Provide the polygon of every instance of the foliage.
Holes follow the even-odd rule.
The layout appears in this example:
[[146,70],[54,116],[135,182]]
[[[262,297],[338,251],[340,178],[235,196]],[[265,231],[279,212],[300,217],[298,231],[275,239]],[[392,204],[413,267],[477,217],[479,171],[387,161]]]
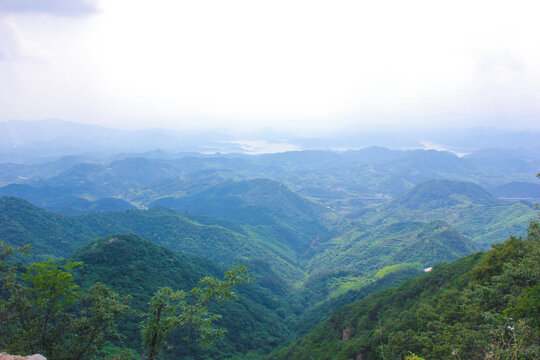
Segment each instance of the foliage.
[[[102,282],[120,294],[130,294],[133,298],[131,303],[134,310],[140,313],[148,312],[148,303],[160,287],[166,287],[187,292],[198,285],[198,281],[207,276],[217,277],[223,275],[223,267],[199,256],[184,253],[180,254],[154,244],[133,234],[117,234],[91,241],[74,254],[71,261],[83,261],[84,264],[75,268],[73,273],[82,289],[87,289],[97,282]],[[165,352],[168,358],[224,359],[251,351],[257,353],[259,358],[274,347],[287,341],[291,335],[291,330],[276,311],[280,303],[286,303],[285,297],[287,288],[283,281],[266,266],[265,273],[261,272],[262,265],[258,264],[259,273],[253,275],[257,281],[238,287],[238,301],[212,304],[208,311],[224,315],[215,322],[216,326],[228,329],[222,339],[217,339],[216,346],[203,350],[197,343],[184,342],[184,338],[195,338],[194,330],[189,327],[174,330],[168,341],[172,349]],[[131,348],[141,352],[139,317],[134,315],[128,315],[120,322],[118,331],[125,337],[120,340],[112,340],[115,346]]]
[[[400,359],[410,356],[409,351],[428,359],[535,359],[539,357],[538,334],[540,259],[540,238],[538,234],[538,221],[533,221],[530,225],[527,238],[513,237],[484,254],[473,254],[454,263],[438,265],[428,274],[405,282],[398,288],[375,293],[356,303],[343,307],[309,334],[290,346],[270,356],[273,359],[347,359],[361,355],[363,359],[381,359],[383,351],[387,358]],[[347,340],[342,335],[346,328],[349,335]]]
[[120,335],[116,330],[117,326],[116,322],[122,314],[130,312],[129,303],[132,297],[128,296],[122,297],[111,289],[100,283],[96,283],[80,298],[80,305],[82,309],[79,314],[74,320],[72,326],[72,334],[73,338],[71,346],[75,355],[74,359],[82,359],[88,354],[94,354],[104,347],[107,339],[120,337]]
[[[0,236],[5,238],[8,245],[20,246],[26,243],[33,244],[33,261],[42,257],[66,257],[71,255],[80,247],[92,239],[118,233],[135,233],[156,243],[176,251],[183,251],[201,255],[218,263],[229,265],[247,261],[254,263],[262,261],[270,265],[275,272],[285,279],[292,282],[303,278],[305,273],[295,265],[284,259],[259,241],[245,235],[218,225],[205,225],[190,220],[177,211],[160,208],[154,208],[147,211],[133,210],[122,213],[95,213],[77,217],[60,215],[39,208],[21,199],[5,197],[0,199]],[[252,266],[252,271],[257,273],[257,266]]]
[[[25,332],[45,326],[51,334],[38,347],[52,347],[57,358],[63,358],[55,335],[70,331],[78,337],[63,337],[63,349],[74,354],[84,350],[95,357],[133,359],[141,348],[137,314],[129,312],[115,328],[113,319],[126,312],[124,298],[96,285],[101,282],[120,294],[133,296],[132,306],[139,312],[148,312],[146,306],[159,287],[173,289],[159,297],[173,320],[198,296],[189,292],[204,276],[218,276],[225,267],[237,263],[249,264],[258,282],[240,287],[239,301],[207,306],[207,333],[202,322],[159,330],[175,349],[163,351],[167,358],[223,359],[228,358],[259,358],[294,335],[304,334],[333,312],[332,327],[320,324],[321,336],[308,339],[303,353],[296,344],[290,352],[299,358],[354,358],[360,354],[366,358],[411,356],[410,351],[427,358],[463,357],[474,352],[503,357],[518,349],[522,354],[537,337],[539,287],[526,276],[534,276],[534,247],[526,247],[518,236],[496,247],[481,259],[477,254],[448,266],[438,266],[428,275],[407,283],[413,288],[374,293],[418,274],[421,268],[453,260],[506,238],[510,234],[522,234],[534,211],[526,202],[507,203],[494,198],[476,183],[491,189],[507,181],[528,181],[537,158],[525,154],[481,152],[460,158],[443,151],[397,151],[372,147],[357,151],[336,152],[306,151],[257,156],[184,154],[120,155],[108,164],[82,164],[77,160],[32,166],[2,164],[2,184],[21,181],[0,189],[0,194],[19,195],[51,210],[68,213],[95,212],[82,216],[67,216],[40,209],[18,198],[0,198],[0,235],[11,247],[32,243],[34,254],[22,261],[41,261],[24,275],[21,264],[5,266],[1,259],[14,250],[4,246],[0,249],[0,267],[5,267],[3,278],[0,343],[15,349]],[[218,335],[221,327],[229,330],[210,351],[189,343],[182,344],[183,339]],[[149,209],[104,214],[98,211],[127,209],[133,205]],[[134,235],[116,235],[91,241],[87,240],[122,232],[137,233],[151,241],[143,241]],[[153,206],[154,203],[192,212],[189,214]],[[538,227],[531,226],[527,239],[535,238]],[[71,256],[71,262],[86,262],[75,267],[60,258]],[[199,255],[177,254],[155,245]],[[364,308],[349,305],[335,313],[337,309],[360,300]],[[115,300],[100,307],[100,297]],[[49,281],[57,281],[57,287],[46,288]],[[54,256],[55,262],[40,262]],[[343,342],[345,329],[350,340]],[[531,189],[521,187],[525,196]],[[31,179],[19,181],[21,174]],[[515,172],[503,171],[510,166]]]
[[118,347],[111,343],[106,343],[95,357],[101,360],[141,360],[141,357],[135,350],[126,348]]
[[234,299],[238,296],[232,291],[233,287],[250,281],[245,267],[239,266],[233,269],[225,272],[223,281],[210,277],[206,277],[199,281],[200,287],[195,287],[187,293],[181,290],[175,291],[167,287],[158,290],[150,302],[150,310],[144,317],[141,334],[144,348],[146,352],[148,360],[153,360],[160,354],[165,343],[165,338],[174,328],[189,326],[195,329],[198,334],[197,340],[206,348],[218,338],[223,336],[224,330],[215,327],[213,323],[222,316],[211,313],[208,308],[209,302]]
[[21,280],[14,277],[5,284],[4,293],[5,299],[0,301],[0,314],[6,315],[0,319],[0,347],[14,353],[42,353],[52,360],[75,359],[79,360],[89,358],[103,346],[106,337],[114,335],[115,324],[120,315],[128,310],[129,298],[122,298],[102,284],[94,284],[85,295],[75,283],[70,271],[81,263],[71,262],[60,268],[51,261],[29,265]]
[[362,217],[361,221],[365,224],[389,224],[407,221],[426,221],[441,220],[446,222],[472,241],[474,245],[483,250],[488,249],[491,244],[501,242],[513,234],[521,234],[530,222],[536,215],[534,208],[529,204],[518,202],[511,203],[498,200],[478,186],[469,182],[437,181],[429,181],[418,185],[388,204],[383,205]]
[[419,357],[414,354],[411,353],[410,355],[406,356],[405,360],[425,360]]
[[66,311],[76,300],[82,294],[78,286],[74,284],[73,277],[69,271],[81,263],[69,263],[63,268],[59,268],[50,261],[40,263],[36,263],[29,266],[23,276],[23,282],[19,283],[15,282],[11,283],[11,297],[5,305],[6,310],[10,312],[9,321],[15,328],[8,342],[8,348],[26,352],[41,352],[54,354],[59,351],[58,341],[60,336],[69,326],[71,320]]
[[429,223],[411,222],[400,222],[389,225],[372,227],[357,224],[346,227],[340,236],[329,240],[321,245],[324,249],[310,261],[308,268],[311,273],[318,271],[330,271],[339,269],[359,272],[370,277],[376,276],[377,272],[386,267],[400,264],[417,262],[426,267],[431,267],[439,262],[451,261],[471,253],[476,249],[468,240],[446,223],[441,221],[433,221]]
[[[50,261],[31,264],[19,278],[15,277],[7,284],[2,294],[8,297],[0,303],[0,322],[0,347],[13,353],[41,353],[53,360],[98,358],[113,359],[136,359],[137,355],[130,349],[113,345],[109,341],[120,338],[127,328],[117,329],[117,321],[121,316],[129,315],[122,323],[135,318],[128,305],[132,296],[122,296],[96,280],[101,277],[123,280],[109,270],[115,262],[123,267],[130,263],[129,245],[133,245],[134,255],[143,255],[142,248],[157,259],[153,262],[165,262],[168,267],[182,265],[184,273],[172,270],[172,278],[189,279],[186,275],[195,270],[191,278],[192,282],[202,271],[195,266],[184,261],[197,261],[207,265],[207,260],[186,256],[181,261],[178,255],[131,235],[118,235],[90,243],[86,250],[78,253],[78,258],[88,260],[96,267],[92,270],[80,261],[72,261],[60,266]],[[223,281],[210,276],[203,277],[197,286],[188,291],[179,290],[174,292],[169,288],[160,288],[151,302],[151,307],[156,310],[165,300],[169,306],[162,306],[164,317],[152,317],[150,313],[145,314],[142,334],[143,344],[149,345],[148,338],[160,340],[152,345],[151,358],[161,351],[166,335],[178,327],[189,328],[191,333],[195,332],[197,341],[207,346],[223,336],[226,331],[215,323],[222,318],[215,311],[214,304],[238,297],[232,288],[250,281],[246,267],[240,266],[225,272]],[[144,284],[145,272],[154,266],[150,262],[145,269],[142,262],[134,267],[142,271],[136,276]],[[92,276],[83,281],[85,292],[75,284],[73,272],[85,279],[85,273]],[[116,255],[100,253],[104,248],[120,250]],[[132,287],[128,286],[120,289],[136,293]],[[5,253],[12,253],[14,249],[5,246]],[[158,277],[151,280],[155,284],[160,282]],[[164,272],[160,272],[161,279],[167,278]],[[144,298],[138,295],[139,303]],[[219,323],[225,326],[231,322]],[[134,284],[131,276],[130,285]],[[110,271],[103,275],[104,270]]]
[[19,253],[25,255],[29,254],[29,249],[32,247],[28,244],[27,244],[21,247],[17,247],[17,248],[7,245],[4,241],[0,240],[0,272],[5,271],[7,267],[6,260],[8,257],[16,253]]

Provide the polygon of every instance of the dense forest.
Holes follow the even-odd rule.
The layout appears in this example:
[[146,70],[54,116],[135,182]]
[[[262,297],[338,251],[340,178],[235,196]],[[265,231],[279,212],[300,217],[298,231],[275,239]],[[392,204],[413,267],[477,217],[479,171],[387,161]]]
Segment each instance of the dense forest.
[[220,155],[151,153],[145,154],[119,154],[105,158],[70,157],[32,164],[0,164],[0,239],[1,243],[0,350],[22,355],[40,353],[50,359],[401,359],[419,357],[425,359],[535,359],[539,357],[539,247],[537,173],[540,155],[489,149],[459,157],[443,151],[368,149],[342,152],[304,151],[252,156],[243,154]]
[[430,273],[405,281],[402,285],[374,293],[357,302],[342,307],[310,333],[288,347],[268,357],[274,359],[403,359],[412,353],[430,359],[537,359],[540,355],[539,343],[540,295],[540,224],[533,220],[525,238],[511,237],[485,253],[479,252],[450,263],[436,265]]

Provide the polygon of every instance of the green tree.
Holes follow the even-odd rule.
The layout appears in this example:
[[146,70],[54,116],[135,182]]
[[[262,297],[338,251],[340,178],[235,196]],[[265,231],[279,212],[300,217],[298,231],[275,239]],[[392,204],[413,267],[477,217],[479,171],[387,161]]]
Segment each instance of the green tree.
[[70,321],[70,317],[66,314],[65,310],[74,303],[81,292],[75,284],[72,275],[68,272],[80,263],[69,263],[62,268],[58,267],[51,260],[30,265],[22,277],[22,282],[14,280],[9,286],[11,296],[5,305],[6,310],[10,313],[11,333],[8,349],[18,352],[32,352],[53,353],[58,344],[59,339],[64,338],[63,334]]
[[83,308],[79,315],[73,322],[71,335],[74,339],[71,341],[73,358],[71,359],[81,360],[97,352],[104,347],[107,338],[119,338],[116,322],[121,315],[130,311],[129,304],[131,297],[127,296],[122,297],[103,284],[97,283],[90,288],[82,297],[80,301]]
[[179,327],[189,326],[197,331],[197,341],[206,347],[212,344],[215,340],[223,335],[225,330],[217,327],[213,323],[222,316],[212,313],[208,308],[209,304],[226,300],[234,299],[238,296],[232,289],[236,286],[251,281],[245,266],[240,265],[224,273],[224,280],[220,280],[213,277],[206,277],[199,281],[200,287],[196,287],[187,292],[181,290],[175,291],[168,287],[160,288],[149,303],[150,309],[143,320],[141,334],[143,347],[146,353],[146,359],[153,360],[163,351],[166,336],[173,330]]
[[102,284],[95,284],[85,293],[76,285],[70,271],[81,263],[72,261],[61,268],[49,261],[30,265],[20,279],[13,275],[3,288],[8,297],[0,303],[0,314],[4,315],[0,320],[0,348],[19,354],[42,353],[52,360],[80,360],[88,358],[104,345],[106,337],[115,335],[116,319],[128,310],[129,297],[121,297]]
[[5,241],[0,240],[0,273],[4,272],[8,268],[7,263],[7,258],[15,253],[28,254],[31,247],[30,245],[27,245],[20,247],[15,248],[8,245],[4,242]]

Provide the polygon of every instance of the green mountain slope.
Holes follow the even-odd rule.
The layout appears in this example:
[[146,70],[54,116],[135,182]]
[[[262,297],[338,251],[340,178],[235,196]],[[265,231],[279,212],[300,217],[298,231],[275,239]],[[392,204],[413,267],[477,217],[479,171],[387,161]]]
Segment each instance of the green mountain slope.
[[442,180],[430,180],[416,186],[400,197],[393,201],[392,206],[418,210],[418,209],[429,210],[459,205],[465,203],[473,203],[479,205],[496,205],[500,203],[489,193],[478,185],[468,182],[462,182]]
[[379,270],[385,267],[402,263],[410,263],[417,262],[426,267],[430,267],[438,263],[450,261],[469,254],[475,250],[474,245],[446,223],[439,221],[434,221],[429,223],[411,222],[395,223],[391,225],[379,227],[357,225],[353,225],[348,229],[344,229],[341,235],[322,244],[323,250],[312,259],[308,268],[309,272],[346,270],[359,273],[366,277],[373,276]]
[[64,257],[68,256],[85,241],[84,238],[90,239],[92,235],[85,234],[79,226],[79,222],[68,216],[56,214],[50,211],[39,208],[25,200],[19,198],[9,197],[2,197],[0,200],[0,239],[4,240],[7,244],[14,246],[22,246],[26,244],[32,244],[33,256],[56,257]]
[[318,323],[324,320],[334,311],[347,304],[360,300],[370,294],[382,289],[398,286],[406,280],[423,273],[421,266],[417,263],[414,264],[401,264],[381,269],[374,277],[367,276],[362,278],[361,274],[344,271],[317,274],[309,277],[303,285],[287,296],[287,306],[283,306],[283,310],[287,316],[287,321],[297,336],[303,335],[314,328]]
[[345,306],[333,314],[313,331],[288,347],[270,355],[268,359],[292,359],[301,360],[334,359],[338,360],[359,359],[365,360],[382,359],[403,359],[412,352],[427,359],[447,359],[456,358],[477,360],[490,358],[495,354],[503,358],[536,359],[540,354],[538,348],[538,338],[540,291],[540,230],[538,222],[534,222],[526,239],[511,238],[486,253],[477,253],[449,264],[438,265],[430,273],[408,280],[398,288],[384,290],[373,294],[358,302]]
[[155,201],[151,206],[162,206],[192,213],[225,219],[245,225],[246,230],[255,238],[272,247],[295,262],[297,255],[306,257],[310,249],[309,244],[316,237],[327,231],[328,211],[320,205],[305,199],[292,192],[284,185],[267,179],[254,179],[245,181],[234,182],[230,181],[216,185],[193,195],[175,198],[167,197]]
[[507,237],[513,234],[522,234],[529,221],[535,217],[535,211],[533,206],[518,202],[511,203],[499,201],[477,185],[471,183],[447,181],[429,181],[418,185],[405,194],[390,203],[375,210],[369,211],[357,220],[369,224],[388,224],[406,221],[424,221],[443,220],[456,229],[481,249],[487,249],[491,244],[504,241]]
[[35,204],[56,212],[72,215],[78,215],[92,212],[115,211],[122,211],[136,207],[121,199],[109,197],[98,198],[92,201],[87,199],[89,192],[81,192],[63,187],[56,187],[47,185],[43,186],[35,186],[24,184],[11,184],[0,188],[0,196],[10,196],[23,198]]
[[403,281],[422,272],[422,268],[431,267],[438,263],[451,261],[475,251],[475,247],[454,229],[442,221],[435,221],[428,223],[410,222],[393,224],[386,227],[367,226],[363,228],[355,226],[335,231],[342,236],[332,238],[321,245],[320,251],[310,262],[307,269],[309,276],[302,286],[296,289],[290,296],[290,308],[289,313],[292,320],[292,328],[301,334],[313,328],[316,323],[322,320],[332,311],[344,305],[362,298],[375,291],[391,286],[397,286]]
[[[92,240],[79,249],[69,260],[85,262],[75,270],[75,279],[85,288],[96,282],[101,282],[122,294],[129,294],[133,296],[132,306],[135,310],[144,311],[150,298],[159,287],[167,286],[176,289],[188,290],[197,285],[198,280],[207,275],[219,277],[224,272],[222,267],[201,257],[176,253],[135,235],[121,234]],[[165,355],[170,358],[182,358],[191,356],[197,359],[223,359],[249,352],[261,354],[268,351],[274,346],[287,340],[290,333],[274,310],[278,303],[276,295],[262,286],[260,280],[239,288],[240,297],[237,302],[217,304],[213,310],[224,315],[217,325],[228,330],[224,338],[214,348],[203,351],[198,345],[185,343],[181,339],[189,334],[181,331],[171,336],[170,343],[174,346],[174,350]],[[121,322],[120,328],[126,339],[118,344],[138,349],[140,343],[138,317],[129,317]]]
[[[301,270],[246,236],[217,225],[205,225],[189,220],[177,212],[161,208],[155,208],[148,211],[132,210],[120,213],[95,213],[73,217],[55,214],[32,205],[23,199],[5,197],[0,199],[0,214],[3,226],[0,226],[0,238],[13,245],[31,244],[34,248],[33,255],[45,257],[50,256],[67,256],[90,239],[114,233],[135,233],[173,250],[194,253],[223,264],[233,264],[237,263],[254,264],[266,263],[283,278],[294,282],[305,277]],[[255,272],[260,265],[254,265]]]

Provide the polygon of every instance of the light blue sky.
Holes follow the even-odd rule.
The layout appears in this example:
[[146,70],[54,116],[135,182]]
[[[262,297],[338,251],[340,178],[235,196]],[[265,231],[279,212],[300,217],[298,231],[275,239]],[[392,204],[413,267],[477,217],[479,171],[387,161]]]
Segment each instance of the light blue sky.
[[194,1],[80,0],[0,0],[0,120],[33,120],[52,118],[131,129],[157,127],[184,129],[228,129],[249,130],[267,128],[308,133],[348,128],[486,126],[517,129],[540,129],[540,23],[537,18],[540,8],[539,1],[395,1],[203,0]]

